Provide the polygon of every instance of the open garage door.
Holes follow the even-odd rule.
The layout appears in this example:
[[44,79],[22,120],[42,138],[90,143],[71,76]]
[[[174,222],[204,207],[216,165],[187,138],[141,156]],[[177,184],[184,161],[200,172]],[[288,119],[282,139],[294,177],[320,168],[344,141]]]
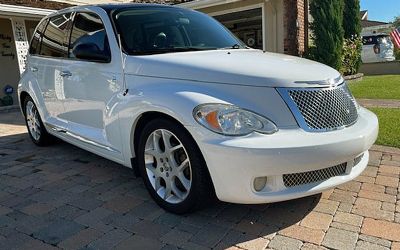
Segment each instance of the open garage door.
[[263,49],[263,45],[262,22],[263,19],[262,14],[262,8],[256,8],[254,9],[234,12],[221,15],[214,16],[214,18],[223,24],[232,32],[239,38],[248,46],[252,48],[259,49]]

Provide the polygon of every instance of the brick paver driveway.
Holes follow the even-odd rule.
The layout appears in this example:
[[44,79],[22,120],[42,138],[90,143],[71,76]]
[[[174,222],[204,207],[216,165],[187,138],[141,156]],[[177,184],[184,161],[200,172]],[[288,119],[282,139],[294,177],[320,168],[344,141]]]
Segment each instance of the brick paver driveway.
[[270,248],[275,249],[316,249],[320,248],[349,249],[400,249],[400,200],[399,185],[400,163],[400,150],[376,146],[371,152],[370,166],[358,179],[338,188],[316,196],[276,204],[252,206],[227,204],[219,202],[203,211],[184,216],[177,216],[164,212],[151,200],[144,187],[141,180],[134,177],[130,170],[65,143],[60,142],[49,148],[38,148],[30,142],[19,113],[0,113],[0,249],[52,249],[56,248],[75,249],[174,249],[178,248],[189,249],[225,248],[256,249]]

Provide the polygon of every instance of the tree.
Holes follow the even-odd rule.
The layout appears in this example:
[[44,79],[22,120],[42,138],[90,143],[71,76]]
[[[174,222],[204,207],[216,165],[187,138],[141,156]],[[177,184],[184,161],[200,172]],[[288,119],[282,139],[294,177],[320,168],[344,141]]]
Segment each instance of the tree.
[[360,67],[362,62],[361,57],[362,48],[362,44],[360,35],[361,31],[360,3],[360,0],[344,0],[343,22],[344,36],[344,40],[342,60],[342,64],[341,73],[346,75],[353,74],[357,73]]
[[400,27],[400,16],[396,16],[398,17],[395,17],[393,23],[395,28]]
[[315,46],[312,50],[312,58],[320,62],[335,68],[339,71],[341,67],[342,51],[344,35],[343,24],[343,0],[310,0],[310,13],[314,20],[310,26],[312,31],[312,36]]
[[360,0],[345,0],[344,3],[343,22],[344,34],[344,38],[348,39],[357,36],[359,36],[361,32],[361,27],[360,6]]

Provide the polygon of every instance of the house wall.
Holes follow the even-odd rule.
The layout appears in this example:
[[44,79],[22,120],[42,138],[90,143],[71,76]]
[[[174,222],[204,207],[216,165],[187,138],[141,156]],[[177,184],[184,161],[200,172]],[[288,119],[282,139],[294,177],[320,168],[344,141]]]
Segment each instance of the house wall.
[[0,18],[0,71],[0,98],[3,98],[5,96],[3,91],[5,86],[8,85],[12,86],[14,89],[14,93],[12,96],[15,105],[16,101],[16,96],[17,84],[20,76],[19,69],[18,60],[15,47],[15,42],[10,19]]
[[266,40],[266,50],[273,52],[284,53],[284,33],[285,35],[284,26],[284,9],[283,0],[271,0],[265,3],[266,16],[265,25],[267,33],[265,38]]
[[308,45],[308,0],[284,0],[284,32],[285,30],[284,39],[284,53],[292,55],[298,55],[302,56],[307,51]]
[[39,20],[25,20],[25,23],[27,35],[29,39],[33,36],[34,31],[39,22]]
[[[20,66],[16,45],[21,43],[29,41],[33,34],[35,28],[39,21],[40,17],[36,19],[19,17],[13,16],[10,15],[0,19],[0,87],[0,97],[1,99],[5,97],[4,90],[5,86],[9,85],[14,88],[14,92],[11,96],[13,99],[13,104],[17,106],[17,88],[18,82],[20,78]],[[22,20],[22,25],[25,26],[26,36],[24,41],[16,41],[16,37],[13,31],[13,20]],[[20,58],[24,62],[25,55]],[[25,51],[24,49],[20,48],[21,49]]]

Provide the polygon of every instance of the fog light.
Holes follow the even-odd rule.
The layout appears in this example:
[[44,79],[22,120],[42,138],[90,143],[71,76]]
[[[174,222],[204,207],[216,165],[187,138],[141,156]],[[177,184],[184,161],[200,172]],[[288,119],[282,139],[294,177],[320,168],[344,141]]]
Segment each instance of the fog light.
[[255,177],[254,184],[254,189],[258,192],[262,190],[265,186],[267,181],[267,177],[257,177],[256,179]]

